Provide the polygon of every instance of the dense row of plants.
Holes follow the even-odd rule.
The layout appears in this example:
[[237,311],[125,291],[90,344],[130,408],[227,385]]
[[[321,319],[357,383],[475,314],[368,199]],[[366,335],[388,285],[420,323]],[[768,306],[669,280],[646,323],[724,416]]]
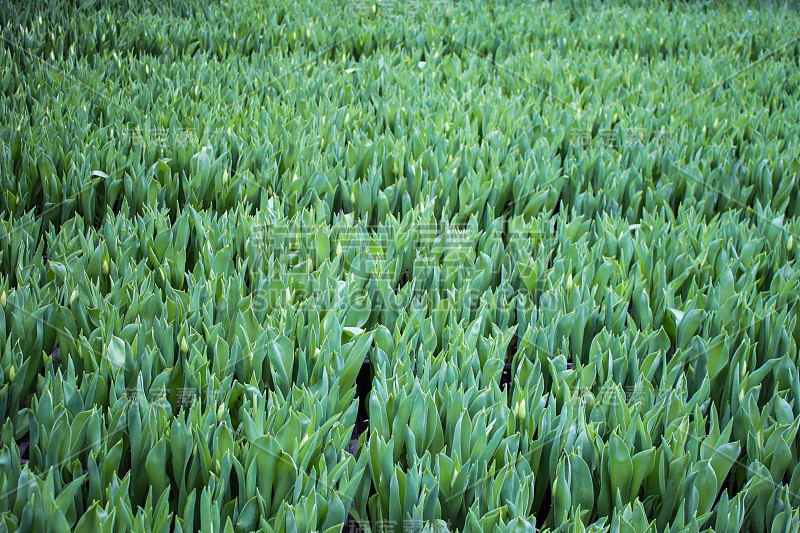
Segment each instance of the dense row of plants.
[[800,74],[797,12],[767,6],[561,3],[345,2],[313,5],[145,0],[0,7],[0,182],[0,519],[2,531],[210,531],[332,532],[355,527],[373,531],[793,531],[800,527],[800,323],[800,151],[797,90]]

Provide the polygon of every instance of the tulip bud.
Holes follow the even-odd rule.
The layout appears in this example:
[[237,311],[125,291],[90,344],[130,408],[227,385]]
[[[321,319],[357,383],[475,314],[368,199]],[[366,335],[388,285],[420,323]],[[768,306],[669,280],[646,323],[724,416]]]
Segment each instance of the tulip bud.
[[69,299],[69,304],[71,305],[73,304],[77,297],[77,290],[75,289],[73,289]]
[[12,364],[10,368],[9,369],[8,375],[9,377],[9,381],[14,381],[14,380],[16,376],[16,370],[14,365]]
[[3,309],[5,309],[7,302],[6,292],[4,289],[1,294],[0,292],[0,307],[1,305]]
[[102,265],[102,272],[104,276],[107,276],[109,273],[109,267],[108,260],[105,260],[104,258]]
[[524,398],[522,400],[516,403],[513,411],[515,416],[516,417],[522,420],[524,420],[526,416],[526,402]]
[[181,349],[186,354],[189,350],[188,344],[185,336],[182,336],[180,345]]

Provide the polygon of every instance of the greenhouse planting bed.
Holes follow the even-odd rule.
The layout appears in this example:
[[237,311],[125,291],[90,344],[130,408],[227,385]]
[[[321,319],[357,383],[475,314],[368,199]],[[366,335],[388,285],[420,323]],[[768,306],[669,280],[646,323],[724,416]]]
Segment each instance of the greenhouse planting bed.
[[800,527],[800,375],[798,371],[800,203],[800,14],[791,3],[383,0],[319,2],[99,0],[4,4],[0,9],[0,417],[0,531],[107,532],[592,532],[797,531]]

